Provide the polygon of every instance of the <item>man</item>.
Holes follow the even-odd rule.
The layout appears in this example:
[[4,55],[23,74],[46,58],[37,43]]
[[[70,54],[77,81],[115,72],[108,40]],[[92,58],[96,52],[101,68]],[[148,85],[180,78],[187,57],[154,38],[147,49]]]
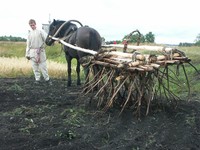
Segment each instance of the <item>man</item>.
[[49,78],[47,66],[46,60],[45,43],[45,42],[47,35],[44,31],[36,29],[36,22],[34,19],[30,19],[29,22],[29,24],[32,30],[29,33],[27,40],[26,54],[26,58],[29,60],[31,60],[32,66],[33,71],[35,76],[35,83],[39,83],[41,80],[41,72],[42,74],[44,79],[47,83],[52,84]]
[[124,41],[122,42],[124,45],[123,52],[127,52],[128,40],[124,39]]

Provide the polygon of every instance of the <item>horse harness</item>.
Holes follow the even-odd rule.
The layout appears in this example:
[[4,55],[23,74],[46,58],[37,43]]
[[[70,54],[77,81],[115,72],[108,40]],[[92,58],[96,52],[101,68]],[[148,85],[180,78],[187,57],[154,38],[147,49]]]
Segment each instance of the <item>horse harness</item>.
[[[72,27],[70,28],[66,31],[64,35],[66,35],[60,39],[62,40],[65,41],[68,41],[70,37],[71,37],[74,32],[78,33],[76,32],[77,30],[77,28]],[[76,38],[76,35],[75,36]]]

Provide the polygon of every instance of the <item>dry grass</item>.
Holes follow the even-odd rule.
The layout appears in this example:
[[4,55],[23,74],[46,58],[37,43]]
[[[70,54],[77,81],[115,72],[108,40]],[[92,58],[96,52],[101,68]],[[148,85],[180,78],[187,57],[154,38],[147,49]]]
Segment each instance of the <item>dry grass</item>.
[[[33,74],[31,66],[31,62],[24,58],[20,58],[12,57],[13,58],[0,57],[0,77],[13,77],[28,76],[32,76]],[[66,78],[67,74],[67,66],[68,65],[55,62],[48,60],[47,61],[48,68],[49,72],[49,75],[53,78]]]

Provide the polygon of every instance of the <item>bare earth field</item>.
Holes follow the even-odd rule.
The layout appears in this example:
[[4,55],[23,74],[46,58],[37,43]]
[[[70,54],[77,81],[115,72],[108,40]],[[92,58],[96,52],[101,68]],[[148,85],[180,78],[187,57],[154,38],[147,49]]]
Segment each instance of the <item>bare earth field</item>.
[[44,83],[35,86],[33,78],[19,78],[9,79],[0,78],[0,150],[118,150],[200,150],[200,100],[193,98],[191,102],[179,101],[176,109],[163,104],[162,108],[153,106],[148,116],[142,117],[139,121],[130,110],[126,110],[119,116],[120,110],[116,106],[104,113],[96,107],[95,101],[89,102],[91,97],[82,95],[82,87],[78,87],[74,84],[71,88],[66,87],[66,81],[58,79],[52,79],[54,85],[50,86]]

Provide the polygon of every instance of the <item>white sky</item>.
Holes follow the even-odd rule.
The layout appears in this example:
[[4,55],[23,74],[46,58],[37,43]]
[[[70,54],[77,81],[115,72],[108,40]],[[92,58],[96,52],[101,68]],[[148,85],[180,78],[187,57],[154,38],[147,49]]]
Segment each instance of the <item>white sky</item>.
[[200,32],[199,5],[199,0],[4,0],[1,2],[0,17],[0,36],[9,35],[22,37],[26,38],[29,29],[28,20],[32,18],[36,20],[37,24],[37,28],[41,28],[41,24],[48,23],[49,17],[49,13],[51,19],[67,20],[66,21],[73,19],[80,21],[84,25],[88,25],[96,29],[106,41],[115,40],[121,40],[124,36],[137,29],[144,35],[151,31],[155,36],[155,43],[178,44],[181,42],[194,42],[197,36]]

